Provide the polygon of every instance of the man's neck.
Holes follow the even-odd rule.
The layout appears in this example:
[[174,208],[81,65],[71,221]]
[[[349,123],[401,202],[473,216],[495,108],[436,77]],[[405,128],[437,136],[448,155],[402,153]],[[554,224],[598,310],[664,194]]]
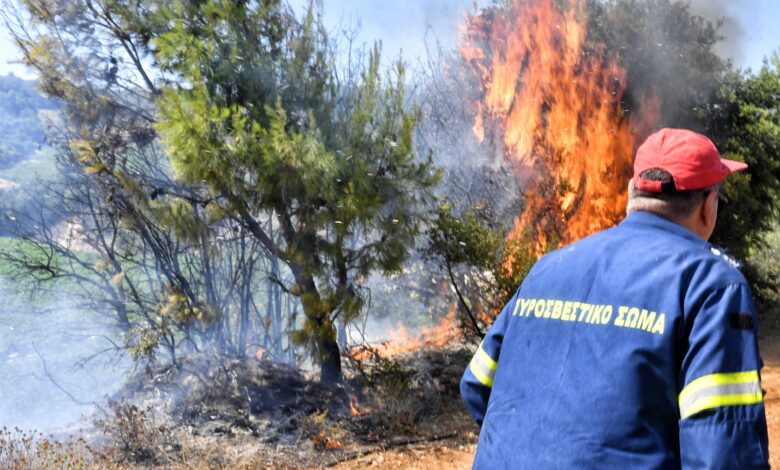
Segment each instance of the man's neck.
[[681,226],[706,241],[708,239],[703,236],[703,232],[699,226],[701,224],[696,224],[693,215],[686,217],[676,217],[662,210],[658,210],[657,208],[649,207],[653,204],[641,204],[645,207],[637,207],[630,205],[627,210],[629,214],[633,212],[648,212],[668,220],[676,224]]

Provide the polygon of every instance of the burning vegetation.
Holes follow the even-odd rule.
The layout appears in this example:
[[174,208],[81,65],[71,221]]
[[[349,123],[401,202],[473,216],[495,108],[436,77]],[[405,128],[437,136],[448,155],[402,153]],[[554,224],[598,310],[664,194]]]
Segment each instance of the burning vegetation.
[[389,334],[386,340],[376,343],[368,343],[356,346],[350,350],[349,355],[353,360],[362,361],[376,355],[386,359],[390,359],[402,354],[432,348],[441,348],[453,342],[457,342],[461,338],[462,334],[456,306],[451,304],[448,314],[437,323],[431,326],[422,327],[412,335],[405,325],[399,323]]
[[476,116],[473,131],[478,139],[500,139],[504,146],[505,155],[517,177],[524,181],[525,209],[515,221],[508,239],[533,239],[542,250],[550,241],[568,243],[615,224],[624,214],[627,200],[626,185],[630,175],[635,147],[657,123],[657,103],[651,95],[638,110],[628,109],[624,96],[626,88],[626,70],[613,59],[605,58],[602,44],[586,44],[588,16],[585,1],[569,1],[563,10],[555,0],[514,0],[506,10],[487,10],[466,19],[460,51],[463,57],[474,70],[482,97],[475,105]]
[[[442,439],[458,444],[473,442],[476,430],[458,399],[458,382],[473,348],[540,254],[616,223],[623,217],[634,148],[656,125],[696,127],[709,132],[732,158],[780,160],[772,143],[777,134],[780,61],[754,78],[725,74],[729,66],[712,53],[718,30],[677,1],[509,0],[465,16],[458,46],[420,78],[420,95],[407,96],[403,63],[383,71],[379,48],[350,57],[348,70],[336,70],[340,49],[314,11],[300,17],[285,2],[140,2],[120,6],[111,1],[23,1],[31,21],[9,22],[27,63],[40,71],[40,87],[64,106],[51,136],[62,181],[47,186],[41,202],[59,200],[57,221],[17,212],[8,217],[23,249],[0,251],[14,279],[27,279],[25,295],[55,292],[111,324],[108,352],[131,355],[136,367],[94,419],[96,450],[82,443],[56,445],[20,432],[0,432],[0,463],[18,462],[40,451],[43,458],[72,459],[82,465],[187,468],[320,466],[334,464],[381,448]],[[776,163],[769,171],[736,178],[724,190],[738,205],[725,209],[722,239],[748,252],[780,203]],[[55,227],[76,227],[64,240]],[[66,391],[47,368],[46,375],[59,391]],[[769,102],[754,96],[773,89]]]
[[[179,367],[163,366],[140,372],[125,385],[105,413],[96,417],[96,426],[102,432],[101,447],[110,460],[131,465],[159,465],[182,468],[211,459],[211,465],[222,468],[258,464],[274,467],[332,465],[380,447],[390,447],[445,438],[461,440],[473,430],[456,403],[460,376],[470,354],[464,349],[418,349],[389,360],[376,355],[348,365],[350,379],[339,385],[321,384],[306,378],[295,368],[260,361],[254,358],[228,360],[196,355],[183,359]],[[220,440],[228,440],[230,451],[217,452],[213,447]],[[456,426],[447,429],[445,422]]]

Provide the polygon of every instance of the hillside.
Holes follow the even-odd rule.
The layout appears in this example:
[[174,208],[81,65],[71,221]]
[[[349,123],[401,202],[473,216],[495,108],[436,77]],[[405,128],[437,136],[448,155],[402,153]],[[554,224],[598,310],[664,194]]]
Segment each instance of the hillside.
[[45,126],[41,121],[41,112],[53,110],[57,107],[52,101],[45,98],[36,90],[34,82],[21,79],[12,74],[0,77],[0,169],[5,169],[31,157],[36,150],[40,150],[45,144]]

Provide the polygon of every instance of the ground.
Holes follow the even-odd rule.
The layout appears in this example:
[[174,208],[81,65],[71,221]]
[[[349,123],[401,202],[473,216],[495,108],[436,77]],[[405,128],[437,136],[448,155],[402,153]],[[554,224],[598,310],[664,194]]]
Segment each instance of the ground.
[[763,327],[764,334],[760,336],[760,345],[764,362],[764,368],[762,372],[762,386],[766,392],[765,399],[769,431],[770,463],[773,468],[780,468],[780,315],[774,314],[771,321],[765,321]]
[[[342,386],[326,387],[305,379],[294,369],[239,360],[209,362],[208,358],[194,357],[181,363],[181,369],[160,370],[150,379],[127,383],[126,391],[136,390],[135,405],[124,402],[113,402],[116,418],[100,423],[102,451],[96,454],[77,443],[75,449],[62,444],[33,447],[18,431],[0,429],[0,468],[18,468],[18,465],[4,465],[4,451],[11,451],[11,462],[20,462],[20,458],[37,457],[36,462],[51,462],[50,457],[86,458],[94,464],[83,468],[121,468],[125,470],[156,468],[184,469],[333,468],[345,470],[371,469],[414,469],[429,470],[470,468],[475,453],[478,430],[457,396],[457,380],[470,356],[464,351],[417,351],[406,359],[400,371],[416,370],[418,374],[402,383],[407,394],[384,392],[372,400],[367,388],[363,396],[344,399],[350,388]],[[762,323],[760,342],[765,365],[762,374],[769,428],[770,463],[780,469],[780,316],[780,311]],[[386,369],[387,378],[372,372],[375,386],[392,384],[391,377],[398,381],[397,369]],[[161,410],[170,407],[166,421],[157,421],[152,410]],[[23,468],[61,468],[42,464]],[[170,388],[171,383],[185,388]],[[249,396],[262,398],[247,401]]]
[[361,468],[388,469],[429,470],[451,470],[470,469],[476,447],[476,443],[467,444],[444,443],[432,445],[412,446],[402,449],[396,449],[374,453],[343,463],[333,468],[340,469],[356,469]]
[[[345,470],[368,468],[377,469],[419,469],[424,470],[467,469],[471,467],[476,447],[476,433],[470,433],[462,438],[426,444],[415,444],[404,447],[375,452],[342,463],[334,468]],[[766,393],[765,398],[769,431],[770,463],[773,468],[780,468],[780,317],[775,320],[764,322],[760,343],[764,365],[762,372],[762,385]],[[773,319],[779,316],[774,314]]]

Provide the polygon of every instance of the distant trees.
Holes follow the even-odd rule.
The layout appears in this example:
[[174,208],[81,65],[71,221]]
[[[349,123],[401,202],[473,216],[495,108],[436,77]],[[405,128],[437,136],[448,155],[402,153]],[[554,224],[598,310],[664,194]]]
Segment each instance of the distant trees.
[[[763,67],[754,73],[742,71],[731,71],[725,78],[710,101],[700,106],[698,116],[722,152],[729,157],[747,162],[751,166],[745,172],[729,178],[724,188],[726,200],[720,211],[718,224],[714,237],[715,242],[726,247],[741,259],[746,259],[763,240],[767,232],[775,228],[780,214],[780,114],[780,56],[776,51],[765,63]],[[776,286],[778,279],[770,279]]]
[[715,44],[724,39],[719,31],[719,25],[691,12],[689,2],[682,0],[588,0],[588,40],[593,51],[615,60],[627,71],[627,88],[622,105],[628,113],[654,113],[655,109],[641,109],[640,105],[646,98],[655,98],[660,106],[658,111],[659,126],[674,127],[696,127],[700,132],[703,128],[696,118],[699,107],[711,100],[730,65],[715,53]]

